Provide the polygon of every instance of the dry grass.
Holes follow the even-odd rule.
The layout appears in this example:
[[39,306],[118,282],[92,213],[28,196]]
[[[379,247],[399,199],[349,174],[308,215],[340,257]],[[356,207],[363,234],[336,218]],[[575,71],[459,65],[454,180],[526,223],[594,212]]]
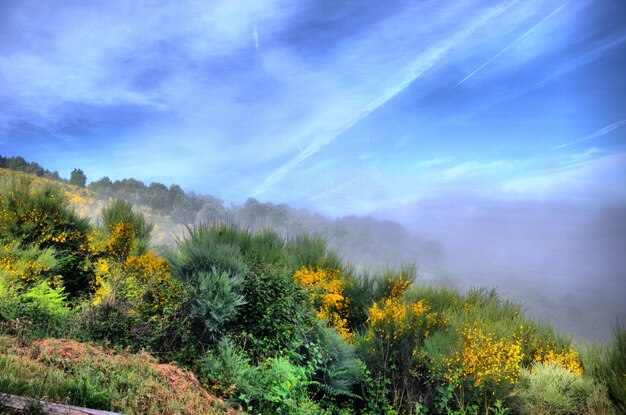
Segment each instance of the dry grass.
[[203,414],[236,413],[232,408],[227,408],[223,402],[209,394],[201,385],[192,373],[172,365],[158,363],[155,358],[145,353],[135,354],[115,352],[91,345],[70,340],[45,339],[26,342],[10,336],[0,336],[0,392],[22,395],[54,402],[134,414],[186,414],[190,415]]

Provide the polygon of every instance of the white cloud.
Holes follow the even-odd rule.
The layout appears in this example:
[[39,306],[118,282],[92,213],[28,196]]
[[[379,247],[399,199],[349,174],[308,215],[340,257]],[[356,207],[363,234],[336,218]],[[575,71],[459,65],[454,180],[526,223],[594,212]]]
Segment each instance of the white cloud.
[[439,157],[427,160],[419,161],[421,162],[416,163],[416,166],[421,167],[428,168],[448,163],[453,161],[457,158],[453,156],[447,156],[445,157]]

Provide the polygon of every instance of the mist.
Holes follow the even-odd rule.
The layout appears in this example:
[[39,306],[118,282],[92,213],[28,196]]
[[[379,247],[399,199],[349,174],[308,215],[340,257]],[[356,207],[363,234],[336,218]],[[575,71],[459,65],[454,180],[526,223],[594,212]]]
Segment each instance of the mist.
[[449,198],[425,201],[413,207],[412,214],[400,218],[414,234],[438,241],[445,247],[445,263],[435,271],[445,275],[452,273],[451,282],[465,289],[477,285],[497,288],[501,295],[522,303],[529,314],[543,321],[549,322],[580,339],[605,339],[609,337],[615,324],[626,319],[626,304],[623,299],[626,289],[626,203],[599,201],[592,205],[569,202],[499,202],[475,199]]

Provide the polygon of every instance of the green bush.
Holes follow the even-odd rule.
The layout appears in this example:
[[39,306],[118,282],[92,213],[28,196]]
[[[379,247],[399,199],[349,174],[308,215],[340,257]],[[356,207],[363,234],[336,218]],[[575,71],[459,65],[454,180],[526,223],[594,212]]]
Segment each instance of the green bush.
[[597,346],[589,349],[582,356],[582,360],[584,371],[595,379],[597,383],[606,385],[610,399],[619,411],[626,413],[626,329],[619,323],[614,329],[613,338],[610,344],[602,347]]
[[511,404],[520,415],[580,415],[586,411],[589,398],[594,392],[595,385],[592,381],[569,371],[558,365],[537,363],[530,369],[522,370],[521,382],[522,386],[520,392],[511,399]]
[[19,333],[38,336],[59,335],[63,333],[65,328],[70,327],[71,313],[65,292],[62,287],[56,288],[50,286],[47,282],[43,281],[24,290],[17,290],[3,282],[0,277],[0,321],[21,321],[28,326],[28,333]]
[[[27,250],[31,249],[40,250],[42,255],[47,251],[53,253],[55,266],[45,271],[57,273],[61,276],[63,285],[70,297],[75,297],[88,291],[89,283],[94,276],[88,260],[89,255],[88,236],[90,229],[88,220],[77,215],[70,206],[67,198],[59,188],[48,184],[36,186],[30,178],[12,179],[0,188],[0,243],[6,247],[7,243]],[[34,278],[26,283],[36,282],[39,278]]]
[[255,362],[261,361],[268,357],[283,353],[285,349],[295,344],[301,344],[305,333],[314,326],[315,316],[307,293],[295,283],[291,274],[279,267],[267,267],[262,273],[249,275],[244,281],[243,288],[243,293],[247,303],[241,306],[238,318],[227,328],[237,338],[237,343],[243,345]]
[[288,263],[292,272],[304,267],[315,268],[341,269],[342,265],[341,261],[337,254],[329,249],[326,241],[321,236],[311,236],[307,234],[302,234],[288,241],[287,248],[289,257]]
[[358,384],[363,380],[364,364],[356,355],[354,345],[348,342],[332,327],[328,327],[320,321],[308,332],[304,336],[302,344],[296,345],[294,351],[289,354],[292,360],[299,365],[307,368],[313,382],[310,388],[311,395],[318,401],[337,402],[353,401],[360,398],[356,394]]
[[149,345],[154,328],[149,322],[142,319],[134,310],[136,305],[121,297],[117,297],[113,294],[97,304],[85,304],[77,317],[79,332],[75,334],[87,341],[104,341],[113,345],[134,350],[140,350]]
[[188,228],[186,237],[178,241],[177,251],[168,253],[168,258],[171,262],[173,274],[182,280],[193,284],[197,283],[197,277],[203,273],[211,272],[215,269],[220,272],[226,272],[233,276],[244,276],[248,273],[248,269],[243,260],[238,246],[230,243],[222,243],[214,237],[212,228],[205,224]]
[[213,391],[219,395],[228,398],[232,401],[240,403],[249,403],[253,396],[260,396],[263,392],[255,379],[257,368],[252,366],[249,360],[230,338],[225,335],[220,341],[214,350],[207,351],[203,357],[195,364],[196,372],[201,380]]
[[310,370],[303,366],[298,366],[285,357],[277,357],[267,358],[257,366],[253,366],[248,358],[235,345],[229,338],[223,338],[214,351],[209,351],[197,364],[197,371],[202,379],[216,392],[229,398],[231,402],[241,404],[249,413],[295,415],[324,413],[317,403],[310,399],[307,392],[309,386],[314,382],[310,382]]
[[131,203],[120,199],[116,199],[102,209],[100,216],[100,224],[106,238],[106,244],[105,248],[107,257],[122,262],[130,256],[135,256],[144,254],[148,251],[151,235],[154,225],[145,219],[144,215],[140,212],[135,211]]
[[242,291],[242,277],[237,275],[231,275],[227,272],[214,268],[209,272],[201,272],[193,278],[198,281],[194,292],[189,315],[198,329],[196,333],[199,339],[209,342],[214,342],[218,340],[224,326],[236,317],[239,307],[246,303]]

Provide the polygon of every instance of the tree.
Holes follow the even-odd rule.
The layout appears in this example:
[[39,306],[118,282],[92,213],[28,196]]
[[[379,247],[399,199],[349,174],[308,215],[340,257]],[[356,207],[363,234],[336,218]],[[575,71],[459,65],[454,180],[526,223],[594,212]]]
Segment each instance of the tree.
[[76,186],[85,188],[86,184],[87,178],[84,172],[80,169],[75,168],[71,173],[69,183]]

